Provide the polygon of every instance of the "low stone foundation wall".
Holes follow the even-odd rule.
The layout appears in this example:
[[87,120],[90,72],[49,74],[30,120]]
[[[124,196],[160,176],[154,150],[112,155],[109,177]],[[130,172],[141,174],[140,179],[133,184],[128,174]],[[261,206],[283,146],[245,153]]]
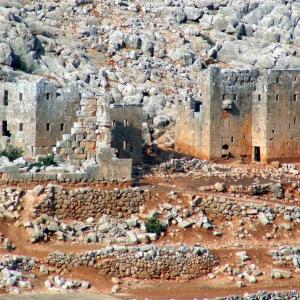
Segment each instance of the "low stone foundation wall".
[[104,190],[88,188],[82,188],[70,190],[65,189],[60,186],[52,186],[45,191],[45,193],[40,196],[40,201],[34,206],[34,213],[35,217],[45,214],[52,216],[56,216],[60,219],[68,219],[85,220],[90,217],[96,217],[104,214],[120,218],[127,217],[134,213],[138,213],[140,208],[149,197],[149,192],[147,191],[136,188],[132,188],[109,190]]
[[190,279],[200,277],[209,273],[219,262],[218,258],[211,254],[207,249],[200,247],[195,247],[183,246],[179,248],[169,247],[163,248],[159,248],[153,245],[148,245],[140,247],[133,247],[119,246],[107,247],[101,250],[91,251],[80,254],[66,254],[62,252],[55,252],[48,255],[45,263],[59,270],[66,270],[81,266],[90,266],[100,270],[101,273],[122,278],[127,277],[131,277],[139,279],[174,279],[178,278],[185,279]]
[[211,196],[202,199],[199,203],[197,207],[205,211],[208,216],[213,219],[216,218],[224,218],[230,221],[234,216],[239,217],[247,217],[245,216],[256,218],[259,213],[264,213],[270,221],[279,216],[283,216],[287,221],[296,221],[300,224],[300,207],[294,206],[290,206],[276,203],[273,205],[268,204],[248,203],[244,203],[242,204],[235,200],[224,197],[215,197]]

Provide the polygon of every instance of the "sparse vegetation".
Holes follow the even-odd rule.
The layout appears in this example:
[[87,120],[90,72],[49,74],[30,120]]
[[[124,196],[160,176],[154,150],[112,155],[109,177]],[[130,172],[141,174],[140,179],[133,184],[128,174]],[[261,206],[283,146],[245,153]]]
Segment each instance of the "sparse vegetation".
[[50,166],[56,166],[57,164],[54,159],[54,155],[53,154],[49,154],[49,155],[43,157],[39,157],[37,162],[31,163],[29,166],[30,170],[31,169],[34,167],[38,167],[38,168]]
[[153,218],[150,218],[145,222],[146,230],[149,233],[153,233],[160,234],[165,231],[166,228],[165,227],[156,217],[151,217]]
[[19,69],[24,72],[27,72],[28,71],[28,67],[25,61],[22,57],[20,57],[19,62]]
[[8,145],[7,149],[4,150],[0,152],[0,156],[4,156],[8,158],[10,160],[8,161],[13,161],[18,158],[22,157],[23,153],[24,153],[23,149],[20,148],[13,145]]

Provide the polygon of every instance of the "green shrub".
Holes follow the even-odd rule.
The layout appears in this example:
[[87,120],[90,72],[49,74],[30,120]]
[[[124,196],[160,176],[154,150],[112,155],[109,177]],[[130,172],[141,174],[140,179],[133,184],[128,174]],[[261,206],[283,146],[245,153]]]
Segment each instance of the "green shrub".
[[49,154],[49,155],[41,157],[39,157],[37,162],[32,163],[29,165],[29,169],[32,169],[34,167],[39,167],[37,168],[45,167],[53,165],[53,166],[57,166],[57,164],[54,159],[54,154]]
[[46,166],[57,165],[57,164],[54,159],[54,154],[50,154],[48,155],[43,157],[39,157],[38,162],[42,164],[44,165],[42,166]]
[[19,69],[24,72],[27,72],[28,70],[28,68],[26,62],[23,58],[20,57],[19,65]]
[[7,149],[4,150],[0,152],[0,156],[4,156],[8,158],[10,160],[8,161],[13,161],[18,158],[22,157],[24,152],[22,149],[12,145],[8,145]]
[[151,218],[150,218],[145,222],[146,230],[149,233],[155,233],[160,234],[166,230],[164,229],[166,229],[164,225],[160,223],[160,222],[157,218],[153,217]]

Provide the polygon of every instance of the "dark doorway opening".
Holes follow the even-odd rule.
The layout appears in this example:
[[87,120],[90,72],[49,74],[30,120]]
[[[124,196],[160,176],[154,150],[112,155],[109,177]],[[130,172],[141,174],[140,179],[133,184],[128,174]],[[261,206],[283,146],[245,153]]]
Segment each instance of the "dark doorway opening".
[[260,148],[260,147],[255,146],[254,149],[254,161],[260,162],[261,161]]
[[201,110],[202,102],[200,101],[195,101],[194,113],[195,112],[200,112]]
[[229,145],[225,144],[223,146],[222,144],[221,150],[222,154],[222,158],[228,158],[229,156]]
[[3,121],[2,124],[2,136],[11,137],[11,134],[9,130],[8,129],[7,125],[7,121]]

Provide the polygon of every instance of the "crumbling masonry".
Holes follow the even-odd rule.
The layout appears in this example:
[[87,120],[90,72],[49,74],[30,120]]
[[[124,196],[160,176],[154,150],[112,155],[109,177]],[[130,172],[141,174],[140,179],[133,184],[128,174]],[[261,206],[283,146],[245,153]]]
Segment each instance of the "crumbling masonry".
[[89,95],[75,86],[61,86],[52,80],[38,76],[12,72],[0,72],[0,150],[6,148],[10,143],[23,149],[26,155],[34,157],[39,154],[49,154],[54,150],[56,160],[60,163],[70,165],[79,169],[73,174],[65,175],[65,170],[52,168],[53,174],[45,176],[41,174],[25,174],[21,175],[10,167],[8,178],[41,179],[46,178],[54,180],[61,178],[95,180],[131,179],[132,163],[140,163],[142,156],[142,124],[143,118],[141,105],[125,105],[108,103],[102,93],[93,92]]
[[300,89],[300,70],[270,70],[263,73],[255,69],[245,70],[227,70],[213,67],[204,73],[200,86],[203,98],[193,101],[189,107],[182,105],[176,127],[176,146],[178,151],[209,160],[216,159],[226,156],[232,156],[236,158],[246,158],[256,161],[268,162],[276,160],[291,160],[300,158],[300,101],[299,97]]

